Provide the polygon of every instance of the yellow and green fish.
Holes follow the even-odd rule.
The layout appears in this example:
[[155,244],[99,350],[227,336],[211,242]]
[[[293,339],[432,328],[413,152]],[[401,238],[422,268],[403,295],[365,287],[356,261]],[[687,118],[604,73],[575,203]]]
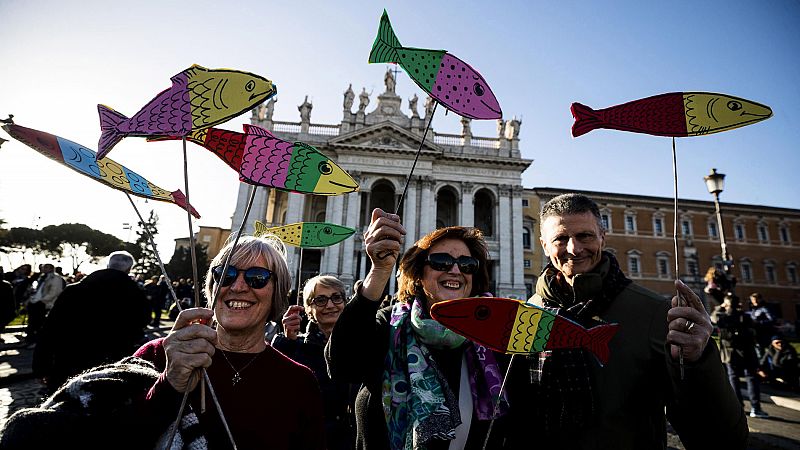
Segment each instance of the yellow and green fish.
[[272,234],[278,237],[284,244],[304,248],[314,248],[327,247],[341,242],[354,234],[355,230],[351,228],[329,223],[321,222],[303,222],[274,227],[268,227],[263,223],[259,221],[255,221],[255,229],[254,236],[259,236],[265,234]]

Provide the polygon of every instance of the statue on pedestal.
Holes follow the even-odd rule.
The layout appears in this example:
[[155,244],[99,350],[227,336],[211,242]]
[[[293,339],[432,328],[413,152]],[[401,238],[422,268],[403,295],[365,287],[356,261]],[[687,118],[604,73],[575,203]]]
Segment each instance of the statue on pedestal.
[[386,87],[386,92],[389,93],[395,93],[396,81],[390,69],[387,69],[384,79],[384,80]]
[[352,89],[352,84],[350,84],[348,88],[344,93],[344,98],[343,107],[345,111],[350,112],[354,102],[355,95]]
[[436,101],[433,97],[429,96],[428,96],[425,103],[425,119],[429,121],[430,121],[432,112],[435,105]]
[[310,122],[310,114],[313,106],[308,100],[308,96],[306,95],[303,103],[298,108],[301,118],[301,122]]
[[419,118],[419,114],[417,110],[418,97],[415,92],[412,98],[409,99],[409,108],[411,111],[413,119],[414,118]]
[[362,92],[359,95],[359,99],[360,101],[358,111],[359,112],[363,113],[368,105],[370,101],[369,96],[369,94],[367,93],[365,88],[362,88]]

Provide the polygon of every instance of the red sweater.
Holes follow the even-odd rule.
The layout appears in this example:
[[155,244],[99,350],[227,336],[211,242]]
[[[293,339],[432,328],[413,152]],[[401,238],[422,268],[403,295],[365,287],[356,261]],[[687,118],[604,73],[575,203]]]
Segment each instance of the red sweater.
[[[240,450],[253,449],[325,449],[323,409],[319,386],[313,373],[307,368],[293,361],[268,345],[265,350],[253,361],[253,354],[228,353],[229,362],[240,371],[241,380],[234,387],[231,382],[234,372],[219,350],[215,354],[207,371],[236,444]],[[165,429],[175,420],[183,395],[174,389],[165,378],[164,371],[166,358],[161,338],[145,344],[136,352],[136,356],[153,362],[162,373],[148,394],[148,408],[153,420]],[[218,415],[210,394],[207,389],[205,413],[200,413],[199,388],[190,394],[189,400],[193,410],[197,415],[211,449],[231,448],[231,444]]]

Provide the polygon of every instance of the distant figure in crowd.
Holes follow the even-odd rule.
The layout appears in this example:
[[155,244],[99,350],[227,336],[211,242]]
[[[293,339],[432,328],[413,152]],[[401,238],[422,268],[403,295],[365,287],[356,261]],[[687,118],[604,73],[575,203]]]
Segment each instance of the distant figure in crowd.
[[739,400],[740,405],[743,409],[743,401],[741,393],[739,377],[744,375],[747,386],[748,394],[751,404],[750,416],[760,418],[768,417],[768,414],[761,409],[760,398],[760,381],[757,374],[759,361],[756,352],[756,344],[754,324],[750,316],[742,311],[738,296],[729,293],[723,303],[712,313],[712,319],[719,329],[721,361],[725,364],[730,382]]
[[[488,289],[490,281],[487,269],[488,247],[479,229],[458,226],[438,229],[417,241],[400,260],[398,302],[382,309],[383,293],[401,249],[401,243],[405,230],[397,216],[375,208],[365,237],[366,251],[373,265],[365,279],[357,283],[353,298],[345,307],[335,326],[326,350],[331,377],[335,383],[348,382],[362,384],[356,400],[357,449],[481,449],[493,422],[487,449],[531,448],[537,439],[532,428],[512,425],[516,408],[527,408],[525,404],[514,397],[520,384],[528,381],[527,373],[512,373],[501,397],[500,386],[508,359],[468,340],[445,328],[430,316],[431,305],[444,300],[483,295]],[[502,398],[496,412],[494,399]],[[517,440],[524,433],[525,440]]]
[[[346,383],[333,383],[328,375],[324,353],[324,349],[336,322],[344,307],[346,298],[344,284],[335,277],[319,275],[306,281],[303,291],[304,306],[291,305],[283,317],[282,322],[284,332],[277,335],[272,342],[273,347],[298,362],[312,369],[316,376],[323,394],[327,450],[344,450],[354,448],[355,426],[351,421],[354,400],[357,387]],[[305,333],[300,333],[303,312],[310,318]]]
[[[674,283],[685,304],[673,297],[671,303],[662,296],[641,287],[626,277],[612,253],[604,251],[605,235],[598,206],[592,199],[580,194],[563,194],[545,203],[540,214],[541,231],[540,243],[549,260],[537,282],[534,295],[528,302],[554,309],[587,328],[606,323],[619,323],[619,330],[609,342],[610,360],[602,367],[583,348],[546,351],[526,359],[532,379],[530,396],[524,403],[531,433],[538,447],[550,449],[647,449],[666,448],[666,416],[687,449],[702,448],[744,448],[747,442],[748,428],[746,418],[725,378],[725,374],[715,343],[709,339],[712,328],[708,314],[698,296],[679,280]],[[684,361],[683,380],[679,363],[681,351]]]
[[53,392],[70,377],[93,366],[113,362],[131,354],[142,343],[144,327],[148,324],[149,306],[144,293],[128,275],[135,262],[131,254],[125,251],[117,251],[108,255],[107,268],[93,272],[77,283],[69,285],[58,297],[44,324],[33,357],[33,373],[43,379],[49,392]]
[[707,272],[704,278],[706,284],[704,291],[709,297],[707,296],[708,310],[712,311],[724,301],[726,293],[730,291],[732,287],[732,283],[728,279],[723,271],[715,267],[710,267]]
[[[4,332],[5,328],[17,315],[16,303],[14,297],[13,288],[10,282],[9,282],[4,279],[0,278],[0,335]],[[3,341],[2,337],[0,337],[0,343],[4,342]]]
[[[229,242],[212,261],[206,276],[205,294],[209,302],[213,301],[215,289],[219,286],[219,295],[213,309],[203,308],[188,309],[180,312],[169,336],[148,342],[136,352],[137,356],[153,362],[161,374],[146,396],[145,414],[151,421],[150,428],[166,430],[175,420],[185,392],[189,392],[184,421],[194,417],[199,423],[193,430],[195,436],[202,435],[212,449],[233,448],[215,407],[207,394],[205,413],[200,408],[201,391],[198,387],[202,368],[206,368],[208,376],[219,400],[234,441],[239,449],[302,450],[308,449],[321,450],[325,448],[322,401],[319,386],[311,370],[293,361],[270,346],[263,337],[266,321],[276,320],[285,309],[290,280],[283,244],[274,236],[242,236],[234,250],[233,242]],[[223,263],[230,252],[234,252],[227,269],[223,274]],[[217,323],[216,329],[209,326],[213,318]]]
[[797,353],[793,346],[779,335],[772,336],[770,345],[766,350],[760,361],[759,376],[769,382],[775,383],[788,388],[794,391],[800,390],[800,361]]
[[64,288],[64,280],[54,272],[54,265],[47,263],[40,266],[40,273],[38,277],[36,290],[29,299],[27,308],[28,312],[28,323],[26,333],[26,338],[31,342],[37,342],[39,334],[44,323],[45,317],[52,307],[56,299]]
[[159,276],[153,276],[145,283],[144,288],[148,302],[152,312],[152,319],[150,323],[153,327],[159,327],[162,313],[162,309],[164,305],[164,301],[168,295],[168,290],[164,275]]
[[16,304],[16,309],[19,310],[19,308],[26,304],[31,292],[31,287],[34,280],[32,278],[32,269],[30,264],[24,264],[15,269],[6,279],[11,282],[14,290],[14,297]]
[[750,304],[750,310],[749,314],[753,322],[756,334],[757,352],[760,359],[766,349],[770,347],[771,338],[776,332],[775,325],[776,321],[769,309],[766,302],[760,293],[754,292],[749,296]]

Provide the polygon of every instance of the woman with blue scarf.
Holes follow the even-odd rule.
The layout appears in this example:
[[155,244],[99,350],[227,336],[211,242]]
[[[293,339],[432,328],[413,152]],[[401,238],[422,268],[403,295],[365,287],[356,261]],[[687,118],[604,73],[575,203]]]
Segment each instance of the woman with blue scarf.
[[398,216],[376,209],[364,238],[367,253],[372,263],[369,273],[363,281],[356,284],[354,295],[338,319],[326,349],[329,371],[335,382],[361,383],[362,387],[356,400],[357,448],[369,450],[423,449],[428,450],[496,449],[517,448],[512,432],[521,428],[511,424],[513,411],[509,399],[515,391],[515,384],[526,383],[528,376],[527,371],[511,374],[501,394],[501,385],[508,362],[506,356],[497,354],[448,330],[430,317],[430,306],[439,301],[487,294],[490,282],[487,267],[488,248],[479,229],[464,227],[450,227],[439,229],[423,237],[408,250],[400,261],[398,291],[392,304],[381,308],[383,293],[401,249],[401,242],[405,233]]

